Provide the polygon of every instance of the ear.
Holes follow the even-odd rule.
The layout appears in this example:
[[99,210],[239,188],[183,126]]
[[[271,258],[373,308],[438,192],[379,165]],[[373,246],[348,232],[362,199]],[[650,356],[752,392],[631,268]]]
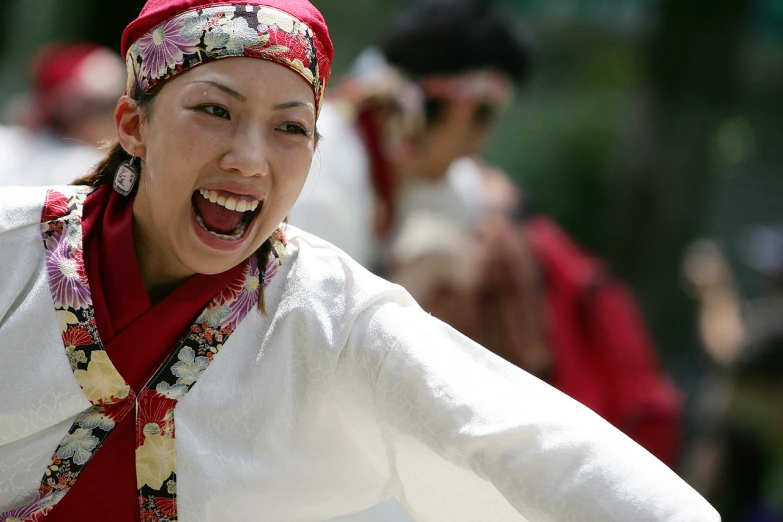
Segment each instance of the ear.
[[146,153],[146,146],[141,127],[141,110],[137,102],[128,96],[124,94],[118,101],[114,115],[115,123],[117,127],[119,143],[127,153],[133,156],[141,158],[145,157]]

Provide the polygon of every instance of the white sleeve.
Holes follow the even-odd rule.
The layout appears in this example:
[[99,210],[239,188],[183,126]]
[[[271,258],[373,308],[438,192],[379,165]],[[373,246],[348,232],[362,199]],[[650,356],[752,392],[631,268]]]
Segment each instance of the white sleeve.
[[476,344],[413,305],[382,300],[356,317],[343,356],[344,361],[362,361],[370,353],[378,354],[377,374],[366,381],[377,419],[384,433],[399,497],[417,522],[510,521],[660,522],[719,522],[719,514],[696,492],[660,461],[584,406]]

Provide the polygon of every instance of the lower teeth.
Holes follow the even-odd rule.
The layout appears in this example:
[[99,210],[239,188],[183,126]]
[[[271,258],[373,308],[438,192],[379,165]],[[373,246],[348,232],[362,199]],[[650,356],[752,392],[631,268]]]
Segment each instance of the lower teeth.
[[232,235],[219,234],[208,229],[204,223],[201,217],[196,213],[195,215],[198,223],[207,231],[212,235],[219,238],[227,240],[235,240],[240,238],[244,234],[246,227],[245,223],[240,223],[237,227]]

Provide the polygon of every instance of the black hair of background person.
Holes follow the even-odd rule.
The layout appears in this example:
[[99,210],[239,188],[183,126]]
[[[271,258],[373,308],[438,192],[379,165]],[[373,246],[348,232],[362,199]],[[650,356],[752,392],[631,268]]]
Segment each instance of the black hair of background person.
[[493,68],[507,75],[518,83],[522,83],[529,74],[531,62],[529,43],[520,23],[505,9],[490,0],[413,0],[390,21],[379,45],[389,62],[415,77],[438,74],[451,75],[482,68]]
[[[529,41],[519,22],[505,9],[490,0],[413,0],[390,21],[379,43],[380,48],[390,63],[415,78],[433,75],[456,75],[476,69],[494,69],[506,75],[519,85],[529,77],[531,66],[531,53]],[[444,107],[439,100],[427,100],[425,108],[428,122],[437,121]],[[485,124],[492,121],[476,121]]]

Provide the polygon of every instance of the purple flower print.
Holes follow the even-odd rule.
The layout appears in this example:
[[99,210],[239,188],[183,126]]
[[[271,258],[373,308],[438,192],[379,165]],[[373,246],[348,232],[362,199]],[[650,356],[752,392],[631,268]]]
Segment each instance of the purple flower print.
[[185,21],[181,18],[174,18],[160,25],[139,40],[141,60],[142,75],[147,78],[157,79],[165,76],[168,70],[173,69],[184,63],[184,55],[197,52],[198,38],[190,38],[182,36]]
[[[238,325],[247,314],[251,310],[258,304],[258,289],[260,282],[260,275],[259,268],[255,259],[251,257],[243,274],[242,288],[237,294],[235,298],[226,303],[230,311],[221,324],[221,328],[230,325],[234,328]],[[277,260],[271,256],[269,262],[270,266],[277,263]]]
[[39,492],[38,498],[29,504],[0,514],[0,522],[37,521],[43,520],[48,512],[64,495],[64,493],[60,494],[49,493],[43,497]]
[[0,514],[0,522],[6,522],[24,521],[31,517],[36,511],[40,510],[40,507],[36,501],[28,505],[8,511],[4,513]]
[[50,285],[55,303],[58,308],[65,309],[69,308],[78,309],[84,309],[91,306],[91,297],[87,281],[82,252],[65,241],[61,241],[47,258],[47,270],[49,275]]

